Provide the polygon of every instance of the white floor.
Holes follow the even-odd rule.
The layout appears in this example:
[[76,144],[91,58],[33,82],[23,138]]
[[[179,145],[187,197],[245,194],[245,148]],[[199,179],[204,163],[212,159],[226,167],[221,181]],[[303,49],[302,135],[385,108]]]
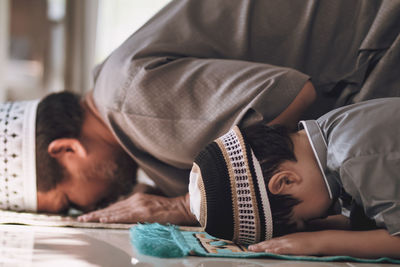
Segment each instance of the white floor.
[[193,257],[189,257],[177,259],[163,259],[145,256],[137,253],[130,244],[128,230],[91,229],[58,227],[48,227],[13,225],[0,225],[0,266],[43,267],[49,266],[60,267],[113,266],[111,267],[126,266],[190,266],[208,267],[215,266],[244,267],[263,266],[286,267],[292,266],[297,267],[315,266],[346,267],[389,267],[397,265],[385,264],[333,263],[300,262],[259,259],[244,260],[240,259],[232,259]]

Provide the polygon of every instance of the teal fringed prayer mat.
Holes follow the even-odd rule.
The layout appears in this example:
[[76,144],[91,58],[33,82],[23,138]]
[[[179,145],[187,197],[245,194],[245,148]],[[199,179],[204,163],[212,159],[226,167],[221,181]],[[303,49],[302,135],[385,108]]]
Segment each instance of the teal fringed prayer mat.
[[356,258],[348,256],[326,256],[322,257],[312,256],[295,256],[250,252],[245,246],[237,245],[232,242],[213,237],[204,232],[188,231],[181,231],[177,226],[171,225],[162,225],[155,223],[151,224],[137,224],[130,229],[131,242],[141,254],[158,257],[167,258],[185,257],[189,255],[193,256],[216,257],[243,258],[264,258],[288,260],[301,261],[315,261],[324,262],[341,261],[367,263],[389,263],[400,264],[400,260],[385,257],[376,259],[370,259]]

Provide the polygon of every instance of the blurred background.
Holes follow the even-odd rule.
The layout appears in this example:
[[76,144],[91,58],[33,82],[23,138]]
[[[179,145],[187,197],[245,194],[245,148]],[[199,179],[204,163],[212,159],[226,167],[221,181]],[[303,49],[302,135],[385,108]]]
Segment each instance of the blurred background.
[[0,102],[19,100],[26,100],[39,98],[48,93],[66,90],[78,93],[84,92],[92,88],[92,68],[104,59],[128,37],[147,21],[150,17],[167,4],[171,0],[0,0]]

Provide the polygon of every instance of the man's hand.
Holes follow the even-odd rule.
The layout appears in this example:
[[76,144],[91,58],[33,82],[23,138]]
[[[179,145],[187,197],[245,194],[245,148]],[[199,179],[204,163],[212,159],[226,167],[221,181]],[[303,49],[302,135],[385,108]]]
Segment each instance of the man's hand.
[[392,236],[383,228],[378,230],[364,231],[354,231],[332,230],[313,232],[301,232],[288,235],[261,242],[257,244],[249,246],[249,250],[257,252],[266,252],[279,254],[298,255],[344,255],[363,258],[374,258],[385,257],[400,258],[400,237],[396,236]]
[[120,223],[154,222],[162,223],[163,224],[168,223],[180,225],[195,225],[197,222],[195,218],[190,212],[189,199],[189,195],[172,198],[168,198],[160,196],[141,193],[136,193],[126,199],[117,202],[103,209],[91,212],[78,217],[78,220],[84,222]]

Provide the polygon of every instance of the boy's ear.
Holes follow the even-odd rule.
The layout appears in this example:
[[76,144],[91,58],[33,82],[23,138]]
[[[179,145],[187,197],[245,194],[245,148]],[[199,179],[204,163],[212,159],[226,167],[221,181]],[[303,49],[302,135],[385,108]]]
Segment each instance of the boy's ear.
[[302,181],[301,176],[296,173],[295,171],[289,170],[284,170],[278,172],[272,176],[268,184],[268,188],[271,193],[275,195],[280,194],[291,194],[291,190]]
[[63,160],[65,156],[75,156],[83,158],[87,156],[87,153],[85,148],[79,140],[74,138],[59,138],[61,139],[56,139],[51,142],[48,147],[48,152],[50,156],[59,160]]

